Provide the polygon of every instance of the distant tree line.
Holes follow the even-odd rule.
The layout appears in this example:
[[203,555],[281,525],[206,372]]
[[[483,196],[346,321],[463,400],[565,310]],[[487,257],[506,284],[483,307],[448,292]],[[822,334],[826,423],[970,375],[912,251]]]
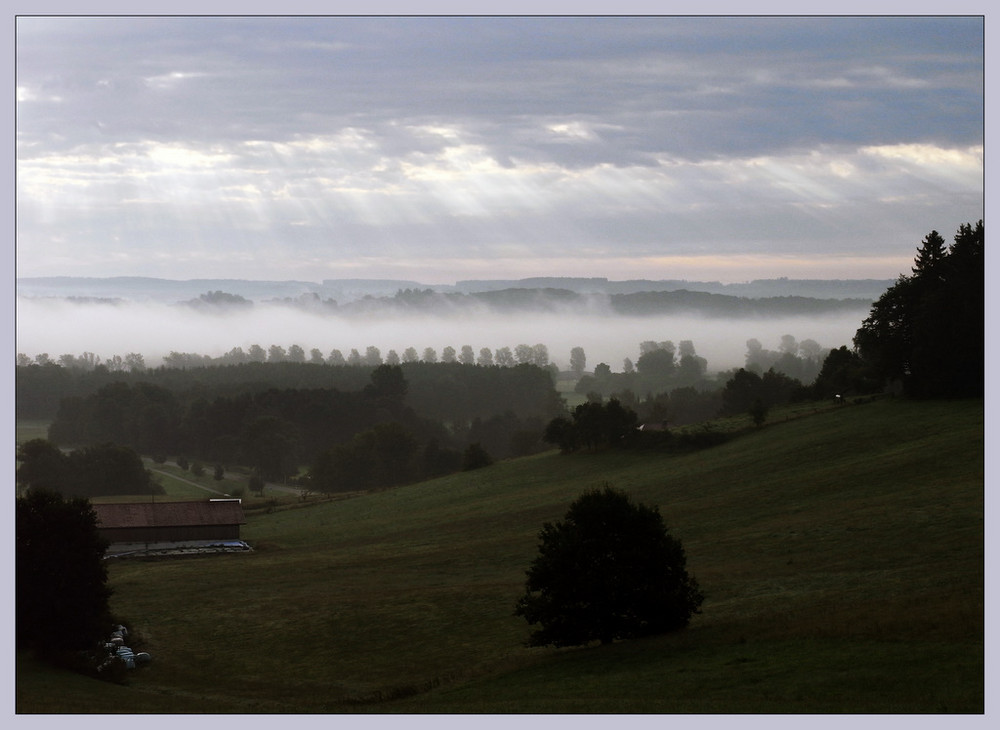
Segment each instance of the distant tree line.
[[624,359],[621,373],[613,373],[608,363],[600,363],[594,367],[593,375],[583,375],[574,387],[577,393],[607,396],[626,392],[644,394],[663,393],[675,388],[690,387],[710,388],[715,385],[713,380],[707,378],[707,361],[697,355],[693,341],[682,340],[677,348],[672,341],[659,342],[648,340],[640,343],[638,359],[634,364],[630,358]]
[[824,359],[829,352],[813,339],[806,339],[799,342],[791,334],[785,334],[780,339],[778,351],[766,350],[758,339],[749,339],[746,344],[745,369],[760,375],[769,370],[794,378],[804,384],[811,384],[819,375]]
[[[172,351],[162,358],[163,367],[180,369],[258,363],[301,363],[372,368],[383,364],[396,365],[419,362],[432,363],[455,363],[488,367],[513,367],[524,364],[552,367],[548,347],[541,343],[530,345],[522,343],[513,348],[504,346],[493,350],[484,346],[477,351],[470,345],[464,345],[459,349],[448,345],[440,351],[430,346],[419,350],[412,346],[400,352],[389,350],[384,357],[379,347],[368,346],[363,353],[354,347],[346,353],[336,347],[327,354],[315,347],[307,351],[297,343],[286,347],[273,343],[266,350],[258,344],[253,344],[245,351],[240,347],[235,347],[218,357],[196,353]],[[21,352],[15,357],[18,368],[56,366],[89,372],[142,373],[148,369],[145,359],[140,353],[129,353],[123,357],[118,354],[104,360],[90,351],[78,355],[64,354],[54,359],[46,352],[33,357]],[[582,348],[576,347],[570,354],[571,369],[582,371],[586,360]]]
[[48,353],[40,353],[33,358],[23,353],[19,353],[16,357],[16,363],[18,367],[59,365],[68,368],[88,371],[92,371],[99,368],[111,372],[143,372],[146,368],[144,357],[139,353],[129,353],[123,357],[119,355],[115,355],[105,360],[91,352],[85,352],[77,356],[70,354],[63,354],[57,360],[53,360]]
[[627,358],[621,373],[614,373],[606,363],[597,364],[592,375],[585,375],[578,380],[575,390],[595,403],[611,398],[635,413],[640,422],[678,426],[706,421],[719,415],[734,412],[732,403],[737,397],[726,393],[748,382],[759,382],[754,398],[760,397],[770,406],[812,397],[814,393],[810,384],[817,378],[822,367],[824,349],[813,340],[803,340],[800,344],[792,335],[784,335],[778,351],[765,350],[756,339],[747,341],[747,367],[708,376],[706,359],[698,356],[692,341],[680,341],[676,348],[672,341],[642,341],[639,346],[640,355],[635,365]]
[[[88,396],[103,386],[117,382],[135,383],[146,382],[162,386],[173,391],[184,391],[197,383],[223,391],[251,387],[257,390],[271,388],[333,388],[341,390],[360,390],[368,384],[370,373],[381,363],[349,365],[345,363],[336,365],[277,360],[225,365],[192,365],[188,367],[161,367],[138,370],[110,370],[100,365],[90,368],[68,367],[53,363],[19,365],[16,370],[15,387],[16,417],[26,419],[54,418],[63,398]],[[430,403],[434,395],[424,393],[423,388],[438,385],[437,379],[460,384],[476,381],[516,382],[525,377],[552,380],[551,366],[526,377],[523,366],[534,366],[534,362],[518,362],[512,358],[510,364],[483,366],[478,362],[479,369],[487,371],[505,368],[516,372],[502,374],[494,372],[472,373],[464,369],[465,363],[450,359],[446,362],[428,363],[420,359],[398,363],[417,384],[411,395]],[[457,420],[467,420],[503,412],[503,399],[513,397],[517,403],[518,395],[506,386],[501,386],[493,398],[482,388],[463,389],[466,393],[462,402],[438,403],[437,409],[452,414],[454,406],[469,412],[458,414]],[[545,352],[536,347],[525,346],[528,350]]]
[[[563,408],[548,371],[530,364],[507,368],[418,363],[400,366],[382,365],[374,369],[283,364],[146,372],[147,376],[161,374],[160,382],[119,380],[105,384],[89,395],[64,397],[47,435],[59,446],[116,443],[147,455],[180,455],[208,463],[248,465],[266,480],[285,480],[297,474],[303,465],[315,467],[317,489],[346,488],[324,477],[347,463],[350,451],[357,462],[383,458],[393,449],[406,453],[405,468],[399,463],[388,472],[350,479],[350,485],[384,485],[458,470],[477,460],[467,450],[474,444],[491,459],[531,453],[545,448],[540,436],[546,422]],[[295,384],[306,386],[318,370],[325,387],[281,387]],[[330,386],[344,373],[351,374],[341,384],[354,384],[349,390]]]

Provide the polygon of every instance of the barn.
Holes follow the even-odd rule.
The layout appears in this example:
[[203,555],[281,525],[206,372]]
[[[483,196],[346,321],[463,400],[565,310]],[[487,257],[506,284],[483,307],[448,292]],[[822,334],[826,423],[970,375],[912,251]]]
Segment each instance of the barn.
[[97,517],[98,532],[109,544],[106,556],[120,556],[137,553],[168,552],[184,552],[232,549],[249,549],[240,539],[240,526],[246,523],[240,499],[215,499],[205,501],[92,504]]

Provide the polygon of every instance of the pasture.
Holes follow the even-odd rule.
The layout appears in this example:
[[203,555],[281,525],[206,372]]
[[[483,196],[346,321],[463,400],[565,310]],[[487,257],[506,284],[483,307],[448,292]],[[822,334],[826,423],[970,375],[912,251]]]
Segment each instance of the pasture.
[[[638,451],[572,455],[542,454],[420,484],[338,500],[247,500],[248,520],[242,536],[256,548],[248,554],[111,563],[112,607],[155,660],[122,687],[52,670],[21,655],[17,660],[17,712],[24,713],[982,713],[984,708],[984,457],[982,401],[919,403],[886,399],[780,420],[712,449],[680,456]],[[523,647],[530,628],[512,613],[543,522],[559,520],[580,492],[607,483],[629,492],[636,501],[658,505],[672,534],[679,538],[706,597],[702,612],[684,632],[637,641],[560,650]]]

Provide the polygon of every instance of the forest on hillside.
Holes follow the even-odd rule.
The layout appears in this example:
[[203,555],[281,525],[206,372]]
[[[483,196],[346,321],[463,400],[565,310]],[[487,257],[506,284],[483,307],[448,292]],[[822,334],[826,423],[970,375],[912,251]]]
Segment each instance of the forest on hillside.
[[[266,479],[281,480],[298,473],[300,465],[312,463],[323,450],[347,443],[384,423],[396,423],[414,439],[414,448],[428,449],[431,463],[458,453],[457,462],[470,444],[479,443],[496,459],[512,455],[512,447],[525,454],[543,447],[515,434],[521,431],[539,435],[545,422],[563,408],[548,370],[530,364],[508,368],[419,363],[371,368],[287,363],[267,363],[186,370],[162,368],[144,373],[142,378],[124,376],[99,385],[91,391],[61,398],[48,437],[61,446],[114,442],[148,455],[180,455],[212,464],[243,464],[258,470]],[[45,394],[42,377],[73,375],[72,371],[58,366],[29,367],[22,378],[22,393]],[[440,471],[430,463],[427,472]],[[79,373],[81,380],[95,374]]]

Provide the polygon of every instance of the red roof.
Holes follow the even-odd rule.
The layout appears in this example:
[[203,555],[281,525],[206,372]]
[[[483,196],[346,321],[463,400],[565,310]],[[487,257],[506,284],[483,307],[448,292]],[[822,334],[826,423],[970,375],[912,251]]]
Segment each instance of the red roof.
[[221,525],[241,525],[246,523],[241,503],[237,501],[200,502],[152,502],[101,504],[92,505],[98,519],[98,528],[120,528]]

